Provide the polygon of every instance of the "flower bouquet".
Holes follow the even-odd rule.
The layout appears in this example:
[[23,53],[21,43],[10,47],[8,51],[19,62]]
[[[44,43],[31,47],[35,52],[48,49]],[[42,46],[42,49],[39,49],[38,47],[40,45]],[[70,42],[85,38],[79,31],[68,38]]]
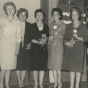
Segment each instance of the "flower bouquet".
[[45,46],[47,42],[47,38],[46,34],[41,34],[41,38],[39,40],[45,43],[41,44],[41,48],[42,46],[45,50],[44,44]]
[[77,36],[77,29],[74,29],[73,32],[73,37],[71,41],[72,44],[75,44],[75,41],[77,41],[77,38],[74,36]]

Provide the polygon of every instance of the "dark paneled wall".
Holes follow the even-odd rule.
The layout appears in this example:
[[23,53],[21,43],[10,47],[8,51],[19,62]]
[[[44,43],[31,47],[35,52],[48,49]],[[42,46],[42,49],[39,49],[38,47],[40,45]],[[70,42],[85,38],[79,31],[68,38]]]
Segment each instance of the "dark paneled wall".
[[45,13],[46,16],[44,21],[47,25],[48,23],[48,18],[49,6],[49,0],[40,0],[41,5],[41,9],[43,9]]

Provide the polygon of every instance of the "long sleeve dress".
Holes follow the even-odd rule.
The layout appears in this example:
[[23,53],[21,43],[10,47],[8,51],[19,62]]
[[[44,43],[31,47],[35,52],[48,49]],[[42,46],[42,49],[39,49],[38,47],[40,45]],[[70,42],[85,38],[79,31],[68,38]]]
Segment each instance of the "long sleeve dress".
[[17,42],[21,42],[21,28],[20,23],[17,19],[13,18],[15,19],[10,23],[7,18],[8,17],[4,17],[0,19],[0,61],[1,69],[5,70],[9,70],[16,69],[17,57],[15,54],[16,50],[16,46]]
[[80,25],[76,28],[74,28],[72,23],[68,25],[67,25],[64,38],[65,41],[71,41],[69,40],[73,39],[73,30],[76,29],[77,31],[77,33],[78,37],[82,37],[83,38],[83,42],[81,41],[75,41],[75,43],[72,48],[71,46],[70,48],[66,46],[65,47],[65,51],[63,64],[62,69],[65,70],[75,72],[83,72],[83,65],[84,67],[83,63],[84,65],[85,52],[84,43],[88,41],[88,31],[87,26],[82,23],[80,23]]
[[[30,56],[30,66],[32,71],[42,71],[47,70],[47,62],[48,56],[47,43],[43,46],[39,44],[31,43]],[[45,37],[49,37],[49,28],[46,24],[42,24],[45,26],[43,26],[43,30],[41,31],[39,30],[37,24],[35,23],[33,23],[31,27],[30,35],[29,36],[31,42],[33,39],[34,39],[38,41],[41,39],[43,34],[47,36]]]
[[[53,39],[49,45],[48,46],[48,63],[47,67],[48,69],[61,70],[63,59],[63,39],[65,31],[66,25],[61,21],[57,24],[55,24],[55,21],[51,23],[49,27],[50,31],[50,36],[54,37],[53,38]],[[57,25],[57,29],[54,29],[54,25]]]

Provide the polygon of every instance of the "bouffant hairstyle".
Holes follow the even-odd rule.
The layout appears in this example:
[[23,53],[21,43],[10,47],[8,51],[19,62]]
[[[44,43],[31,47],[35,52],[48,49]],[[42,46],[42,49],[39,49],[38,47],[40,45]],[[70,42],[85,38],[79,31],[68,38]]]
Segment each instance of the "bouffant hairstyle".
[[6,9],[8,5],[10,5],[14,7],[14,15],[16,12],[16,7],[14,3],[12,2],[6,2],[3,7],[3,9],[7,16],[7,10]]
[[58,13],[60,16],[59,20],[61,20],[63,17],[62,10],[59,8],[53,8],[51,14],[53,18],[53,14],[54,12],[58,12]]
[[81,10],[77,7],[72,7],[70,11],[70,17],[72,20],[72,12],[75,11],[77,12],[79,17],[78,20],[81,20],[82,16],[80,15],[82,14]]
[[19,17],[20,13],[21,15],[23,11],[24,12],[26,13],[26,20],[28,17],[28,10],[24,8],[20,8],[17,12],[17,17]]
[[36,18],[36,14],[40,12],[41,13],[43,14],[44,20],[45,18],[45,14],[43,10],[41,9],[37,9],[34,14],[35,19]]

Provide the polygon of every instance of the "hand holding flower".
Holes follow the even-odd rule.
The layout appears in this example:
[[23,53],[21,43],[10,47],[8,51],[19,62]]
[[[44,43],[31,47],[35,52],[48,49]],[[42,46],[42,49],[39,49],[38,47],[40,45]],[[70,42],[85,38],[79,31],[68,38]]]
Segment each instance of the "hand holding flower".
[[47,44],[45,43],[47,42],[42,39],[40,39],[39,44],[43,46],[43,45]]
[[68,41],[70,42],[65,42],[65,45],[69,47],[69,48],[72,47],[74,46],[72,45],[76,42],[72,41]]
[[44,45],[47,43],[47,39],[46,34],[42,34],[41,36],[43,37],[40,39],[38,40],[40,40],[39,43],[40,44],[43,46]]
[[52,41],[53,40],[53,36],[50,36],[49,39],[49,41]]

